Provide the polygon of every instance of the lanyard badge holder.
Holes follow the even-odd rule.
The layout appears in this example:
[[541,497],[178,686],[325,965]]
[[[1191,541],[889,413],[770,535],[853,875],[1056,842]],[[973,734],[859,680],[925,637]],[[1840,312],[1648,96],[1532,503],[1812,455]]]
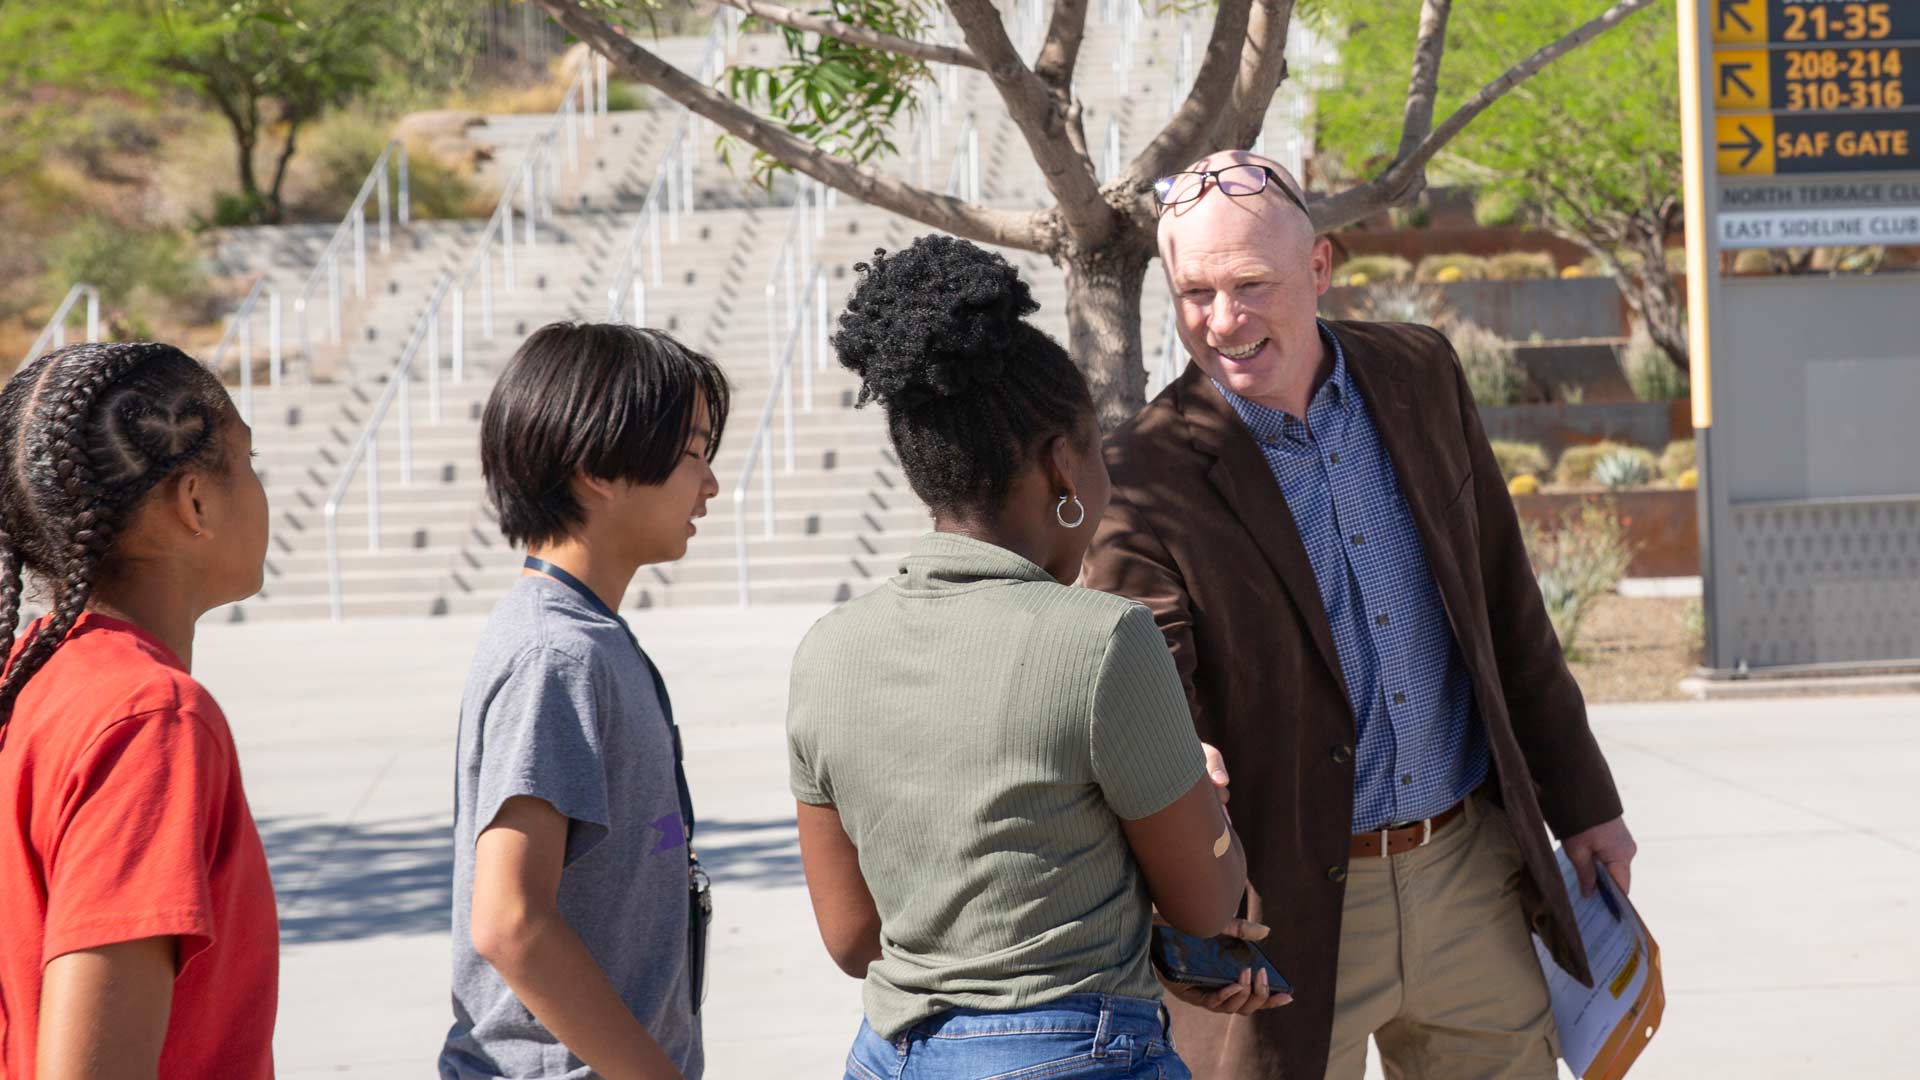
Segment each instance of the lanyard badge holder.
[[688,946],[689,978],[693,1013],[698,1014],[704,1003],[706,990],[706,961],[713,907],[709,879],[692,847],[695,821],[690,792],[684,771],[682,742],[662,676],[625,621],[584,584],[567,571],[545,560],[529,556],[523,565],[527,568],[548,576],[576,592],[597,611],[618,622],[652,676],[660,709],[667,726],[673,750],[674,770],[678,799],[688,845]]

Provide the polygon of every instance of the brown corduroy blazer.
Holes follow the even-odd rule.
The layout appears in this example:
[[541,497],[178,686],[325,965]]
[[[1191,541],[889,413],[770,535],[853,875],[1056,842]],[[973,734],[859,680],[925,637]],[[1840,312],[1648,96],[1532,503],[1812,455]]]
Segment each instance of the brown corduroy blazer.
[[[1283,495],[1251,434],[1206,375],[1191,363],[1185,373],[1107,441],[1115,497],[1089,553],[1084,583],[1144,602],[1155,614],[1184,681],[1199,735],[1222,751],[1232,778],[1233,816],[1249,856],[1248,916],[1273,928],[1264,949],[1296,988],[1293,1004],[1249,1017],[1222,1017],[1171,1001],[1177,1047],[1199,1080],[1319,1080],[1327,1063],[1354,792],[1355,724],[1313,570]],[[1512,504],[1451,346],[1431,328],[1334,321],[1349,369],[1396,471],[1469,672],[1495,764],[1491,790],[1512,817],[1527,867],[1521,893],[1531,922],[1567,970],[1591,978],[1546,831],[1565,837],[1621,816],[1621,803],[1537,589]]]

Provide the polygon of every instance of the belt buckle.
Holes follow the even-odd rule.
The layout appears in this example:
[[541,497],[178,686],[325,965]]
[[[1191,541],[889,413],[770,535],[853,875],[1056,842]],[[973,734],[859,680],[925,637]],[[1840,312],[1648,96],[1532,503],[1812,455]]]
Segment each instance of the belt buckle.
[[1428,845],[1431,841],[1433,830],[1433,819],[1430,817],[1422,820],[1423,835],[1419,843],[1416,847],[1423,847]]

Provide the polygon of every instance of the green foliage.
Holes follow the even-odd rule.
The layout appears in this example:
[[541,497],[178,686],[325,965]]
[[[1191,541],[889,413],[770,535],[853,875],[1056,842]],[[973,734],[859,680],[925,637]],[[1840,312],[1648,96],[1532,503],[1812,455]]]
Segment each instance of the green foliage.
[[1582,486],[1597,481],[1596,471],[1602,460],[1619,455],[1632,456],[1639,460],[1649,475],[1653,472],[1655,463],[1651,452],[1639,447],[1630,446],[1608,440],[1586,445],[1570,447],[1563,452],[1554,474],[1555,481],[1562,486]]
[[1541,476],[1547,472],[1551,464],[1543,448],[1537,444],[1503,440],[1492,440],[1491,448],[1504,480],[1511,481],[1520,476]]
[[1335,282],[1345,282],[1357,275],[1363,277],[1368,285],[1407,281],[1413,274],[1413,264],[1403,257],[1392,255],[1362,255],[1346,260],[1335,272]]
[[1549,617],[1565,654],[1575,656],[1582,624],[1600,598],[1615,591],[1631,563],[1633,551],[1619,517],[1610,506],[1591,501],[1564,513],[1554,529],[1544,529],[1531,523],[1523,523],[1523,537]]
[[1681,400],[1690,396],[1689,376],[1642,330],[1637,328],[1626,347],[1622,362],[1625,374],[1637,398],[1649,402]]
[[46,293],[57,297],[76,281],[92,284],[100,290],[103,305],[111,309],[124,309],[141,296],[152,297],[189,310],[184,315],[202,314],[213,298],[203,268],[180,234],[169,230],[133,231],[96,216],[58,237],[51,247],[44,283]]
[[1436,254],[1423,257],[1416,266],[1415,275],[1418,280],[1433,281],[1481,280],[1487,277],[1487,260],[1482,257],[1464,254]]
[[608,110],[613,111],[632,111],[650,108],[650,99],[645,86],[628,82],[610,81],[607,88]]
[[1643,486],[1652,481],[1654,470],[1654,459],[1650,452],[1637,448],[1616,450],[1599,459],[1594,465],[1593,480],[1601,486],[1614,490]]
[[1670,442],[1661,455],[1659,461],[1659,472],[1665,479],[1676,480],[1686,471],[1696,468],[1697,462],[1695,441],[1691,438]]
[[1484,227],[1507,227],[1522,223],[1525,207],[1510,189],[1496,187],[1483,191],[1474,200],[1474,218],[1476,223]]
[[[786,62],[770,67],[743,65],[730,68],[725,77],[732,97],[769,115],[793,135],[848,160],[861,163],[895,152],[891,129],[902,113],[919,109],[916,87],[931,76],[926,62],[775,25],[787,50]],[[932,0],[830,0],[812,11],[891,35],[918,38],[927,30]],[[769,155],[755,151],[749,164],[753,180],[764,185],[787,167]],[[744,148],[739,141],[723,135],[719,143],[721,157],[729,162]]]
[[1492,279],[1506,281],[1551,279],[1557,276],[1556,265],[1551,255],[1538,252],[1505,252],[1487,259],[1487,276]]
[[[1550,226],[1604,245],[1613,243],[1608,231],[1631,219],[1644,220],[1681,190],[1676,19],[1671,1],[1655,4],[1555,61],[1473,121],[1437,158],[1434,167],[1483,179],[1483,201],[1500,199],[1538,208]],[[1348,173],[1369,176],[1394,157],[1399,142],[1407,81],[1422,5],[1401,0],[1341,0],[1313,5],[1308,16],[1344,38],[1335,75],[1340,86],[1316,99],[1319,145]],[[1438,89],[1435,118],[1445,117],[1516,63],[1606,9],[1605,0],[1482,0],[1453,6]]]
[[1454,347],[1475,402],[1482,407],[1496,407],[1519,403],[1526,393],[1526,373],[1518,361],[1514,347],[1495,333],[1469,321],[1457,320],[1446,326],[1446,332]]
[[[347,212],[373,165],[390,141],[389,126],[360,111],[349,111],[332,116],[315,128],[308,157],[312,176],[311,189],[303,194],[301,209],[303,216],[325,221],[338,220]],[[414,151],[409,156],[410,215],[416,220],[456,218],[483,215],[486,208],[477,205],[478,192],[466,176],[429,154]]]

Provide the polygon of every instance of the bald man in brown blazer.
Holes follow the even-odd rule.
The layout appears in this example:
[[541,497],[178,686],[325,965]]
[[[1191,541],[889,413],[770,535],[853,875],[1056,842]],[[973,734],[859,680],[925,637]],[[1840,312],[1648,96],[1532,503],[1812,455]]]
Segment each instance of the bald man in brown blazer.
[[1088,559],[1085,584],[1140,600],[1153,610],[1183,677],[1199,735],[1222,752],[1234,780],[1231,810],[1249,856],[1248,918],[1271,929],[1261,946],[1294,986],[1293,1002],[1280,1009],[1256,993],[1203,996],[1175,988],[1175,1045],[1200,1080],[1359,1079],[1372,1038],[1389,1077],[1483,1080],[1554,1077],[1558,1044],[1530,934],[1537,932],[1566,970],[1590,978],[1548,831],[1563,841],[1586,889],[1602,864],[1624,890],[1635,849],[1610,772],[1592,734],[1530,568],[1513,508],[1450,343],[1432,328],[1318,320],[1315,306],[1331,281],[1331,248],[1314,231],[1296,182],[1270,159],[1228,150],[1160,182],[1160,249],[1190,366],[1107,444],[1115,496]]

